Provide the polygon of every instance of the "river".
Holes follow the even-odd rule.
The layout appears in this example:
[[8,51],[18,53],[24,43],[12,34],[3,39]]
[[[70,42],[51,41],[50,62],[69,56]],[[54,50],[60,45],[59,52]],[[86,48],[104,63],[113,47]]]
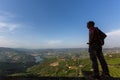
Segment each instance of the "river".
[[43,60],[40,56],[35,56],[36,61],[35,62],[37,63]]

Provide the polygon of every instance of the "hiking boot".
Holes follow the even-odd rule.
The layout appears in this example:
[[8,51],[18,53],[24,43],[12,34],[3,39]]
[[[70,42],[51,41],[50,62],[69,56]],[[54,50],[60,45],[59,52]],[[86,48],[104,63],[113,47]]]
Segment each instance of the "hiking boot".
[[112,76],[111,78],[110,74],[103,74],[100,76],[106,80],[111,80]]
[[95,79],[100,79],[100,76],[97,76],[93,75],[92,78]]
[[110,74],[108,73],[102,73],[101,77],[102,76],[110,77]]

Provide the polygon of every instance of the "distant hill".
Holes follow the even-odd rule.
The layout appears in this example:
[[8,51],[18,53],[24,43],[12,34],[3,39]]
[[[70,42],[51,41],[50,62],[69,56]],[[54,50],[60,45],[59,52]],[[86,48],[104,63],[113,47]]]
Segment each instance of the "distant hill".
[[0,47],[0,62],[26,62],[24,63],[29,62],[34,62],[35,60],[36,59],[32,56],[28,54],[26,54],[28,53],[24,51],[20,51],[16,49],[12,48],[6,48]]

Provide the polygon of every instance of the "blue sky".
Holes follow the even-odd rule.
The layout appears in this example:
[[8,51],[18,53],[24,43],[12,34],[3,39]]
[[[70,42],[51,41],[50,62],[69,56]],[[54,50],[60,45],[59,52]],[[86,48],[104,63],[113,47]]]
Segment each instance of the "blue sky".
[[86,43],[88,42],[88,30],[86,27],[86,23],[90,20],[91,20],[95,21],[96,25],[108,35],[105,42],[106,42],[105,47],[120,47],[120,42],[119,44],[120,38],[120,10],[120,0],[98,0],[100,1],[92,0],[0,0],[0,47],[28,48],[76,48],[87,47]]

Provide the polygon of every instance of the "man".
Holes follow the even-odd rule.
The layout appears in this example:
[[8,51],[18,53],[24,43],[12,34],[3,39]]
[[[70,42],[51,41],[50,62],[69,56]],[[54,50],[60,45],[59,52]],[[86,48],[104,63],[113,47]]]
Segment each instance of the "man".
[[108,76],[110,76],[109,73],[108,67],[103,55],[102,50],[102,45],[104,44],[102,40],[100,39],[100,35],[99,31],[97,27],[94,27],[95,23],[93,21],[89,21],[87,24],[87,28],[89,29],[89,43],[86,43],[90,46],[89,47],[90,58],[92,62],[93,74],[93,78],[99,78],[100,75],[99,74],[98,62],[97,59],[98,59],[101,65],[102,69],[103,70],[102,75],[110,77]]

